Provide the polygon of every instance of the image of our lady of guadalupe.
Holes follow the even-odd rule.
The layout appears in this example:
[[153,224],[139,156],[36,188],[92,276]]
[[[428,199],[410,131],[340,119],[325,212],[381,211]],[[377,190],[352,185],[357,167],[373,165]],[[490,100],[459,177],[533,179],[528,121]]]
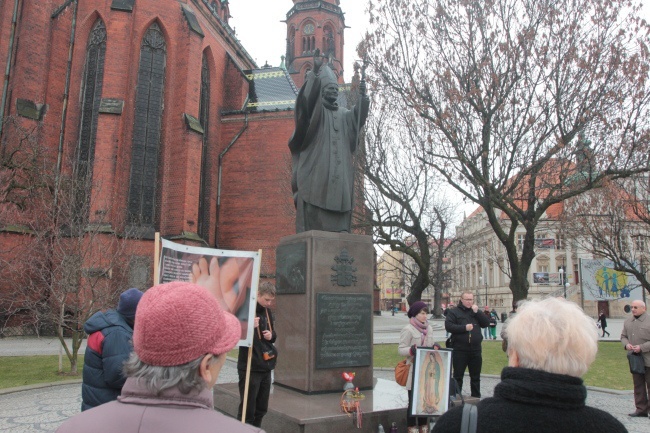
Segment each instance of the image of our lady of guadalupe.
[[448,379],[449,375],[446,367],[440,352],[436,351],[427,351],[425,357],[420,365],[419,384],[419,391],[417,394],[417,412],[420,414],[429,414],[427,415],[441,414],[447,410],[446,403],[446,392]]

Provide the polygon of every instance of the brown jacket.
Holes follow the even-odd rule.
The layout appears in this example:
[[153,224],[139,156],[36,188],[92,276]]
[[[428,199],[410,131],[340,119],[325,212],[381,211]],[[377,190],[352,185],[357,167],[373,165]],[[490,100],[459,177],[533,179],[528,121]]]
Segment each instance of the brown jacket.
[[641,345],[641,349],[646,367],[650,367],[650,319],[646,311],[637,318],[633,316],[625,320],[621,336],[621,341],[624,347],[628,344],[637,345]]
[[242,423],[235,419],[226,416],[214,410],[212,389],[205,389],[199,393],[182,394],[178,389],[170,389],[163,392],[161,396],[156,396],[139,384],[136,378],[128,378],[117,401],[104,404],[74,416],[67,420],[57,429],[57,433],[75,433],[82,432],[105,433],[174,433],[181,432],[204,433],[265,433],[261,429]]

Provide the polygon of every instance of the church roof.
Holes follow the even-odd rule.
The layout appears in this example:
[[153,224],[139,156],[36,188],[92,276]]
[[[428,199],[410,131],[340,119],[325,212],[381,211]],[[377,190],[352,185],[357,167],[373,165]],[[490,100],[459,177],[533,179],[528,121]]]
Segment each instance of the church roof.
[[278,67],[269,67],[271,68],[256,69],[244,71],[247,77],[250,81],[249,94],[249,99],[246,109],[249,112],[261,112],[293,110],[298,91],[293,81],[285,69]]
[[[244,71],[247,79],[250,80],[249,93],[249,100],[246,106],[246,111],[250,113],[258,113],[280,111],[293,110],[295,105],[295,101],[299,91],[288,72],[284,69],[280,67],[267,67],[265,68],[248,70]],[[339,84],[338,105],[341,107],[348,107],[351,90],[351,84]]]

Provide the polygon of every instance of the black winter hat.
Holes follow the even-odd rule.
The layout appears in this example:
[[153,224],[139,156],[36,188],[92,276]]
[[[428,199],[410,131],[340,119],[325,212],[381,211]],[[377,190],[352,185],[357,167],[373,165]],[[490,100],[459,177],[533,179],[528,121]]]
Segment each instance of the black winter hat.
[[117,312],[127,319],[127,321],[134,322],[137,306],[140,300],[144,293],[138,289],[134,288],[130,288],[122,293],[118,303]]

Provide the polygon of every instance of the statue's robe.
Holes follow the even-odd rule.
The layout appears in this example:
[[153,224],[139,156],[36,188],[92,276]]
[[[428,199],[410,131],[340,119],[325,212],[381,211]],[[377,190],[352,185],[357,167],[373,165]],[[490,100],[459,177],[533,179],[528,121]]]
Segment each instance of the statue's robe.
[[324,101],[322,89],[323,85],[319,76],[309,72],[307,78],[298,95],[295,106],[295,131],[289,143],[289,147],[292,154],[292,190],[297,211],[296,228],[297,233],[310,230],[319,230],[337,232],[350,231],[353,202],[354,176],[353,157],[357,144],[357,133],[366,120],[369,103],[367,98],[363,98],[361,114],[357,105],[352,111]]

